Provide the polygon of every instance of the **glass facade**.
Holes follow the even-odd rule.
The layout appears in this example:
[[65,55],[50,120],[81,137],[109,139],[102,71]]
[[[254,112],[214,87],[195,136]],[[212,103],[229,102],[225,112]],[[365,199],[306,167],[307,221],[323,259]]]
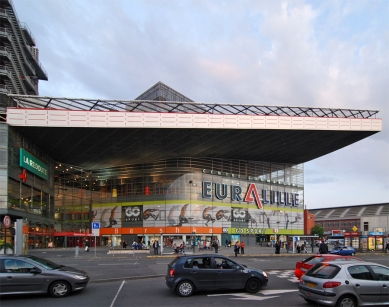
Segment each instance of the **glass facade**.
[[[82,245],[83,238],[91,236],[91,222],[100,222],[102,241],[98,240],[97,244],[117,244],[124,239],[140,238],[147,242],[164,234],[167,245],[175,236],[184,239],[193,235],[204,240],[213,236],[224,240],[224,236],[260,236],[278,233],[282,235],[303,234],[303,218],[304,190],[303,165],[294,165],[267,162],[205,158],[177,158],[96,170],[87,170],[74,166],[55,162],[9,126],[2,125],[2,138],[8,137],[5,148],[8,153],[6,163],[2,170],[1,183],[5,183],[1,190],[3,211],[12,216],[14,220],[21,218],[29,221],[29,248],[46,248],[53,240],[56,247]],[[21,163],[21,149],[48,166],[48,181],[30,172],[24,173]]]
[[290,165],[277,163],[216,159],[178,158],[92,171],[80,169],[76,167],[62,164],[56,166],[55,186],[56,196],[55,208],[56,232],[74,231],[89,234],[92,221],[100,223],[100,234],[107,237],[106,244],[113,244],[120,241],[122,237],[141,238],[145,241],[162,234],[171,236],[200,235],[233,235],[255,235],[274,234],[274,230],[281,234],[303,234],[303,190],[303,165]]

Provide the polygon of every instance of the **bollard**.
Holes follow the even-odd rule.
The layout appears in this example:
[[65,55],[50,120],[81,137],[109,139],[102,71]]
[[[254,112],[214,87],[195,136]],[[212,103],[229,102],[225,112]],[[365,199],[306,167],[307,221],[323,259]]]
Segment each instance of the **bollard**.
[[79,246],[76,246],[75,251],[75,257],[78,257],[79,255]]

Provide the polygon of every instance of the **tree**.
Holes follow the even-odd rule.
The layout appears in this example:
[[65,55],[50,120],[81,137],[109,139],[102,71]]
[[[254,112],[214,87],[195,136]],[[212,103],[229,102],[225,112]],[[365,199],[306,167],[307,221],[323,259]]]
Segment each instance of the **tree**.
[[321,238],[322,238],[324,234],[324,230],[320,225],[316,225],[312,227],[310,233],[311,231],[311,235],[318,235],[320,239]]

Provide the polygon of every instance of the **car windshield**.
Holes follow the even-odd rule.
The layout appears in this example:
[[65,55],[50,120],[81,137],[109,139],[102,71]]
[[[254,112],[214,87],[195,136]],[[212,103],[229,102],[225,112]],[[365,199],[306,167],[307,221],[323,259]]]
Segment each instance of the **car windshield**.
[[321,263],[323,264],[317,264],[306,273],[306,276],[309,276],[322,279],[331,279],[336,276],[339,271],[340,271],[340,267],[326,264]]
[[45,259],[35,256],[29,256],[28,258],[39,265],[40,266],[44,267],[45,269],[50,270],[58,269],[65,266],[61,265],[60,265],[49,260]]
[[323,261],[324,259],[325,261],[325,257],[313,257],[313,258],[308,260],[308,261],[305,262],[308,264],[315,264]]

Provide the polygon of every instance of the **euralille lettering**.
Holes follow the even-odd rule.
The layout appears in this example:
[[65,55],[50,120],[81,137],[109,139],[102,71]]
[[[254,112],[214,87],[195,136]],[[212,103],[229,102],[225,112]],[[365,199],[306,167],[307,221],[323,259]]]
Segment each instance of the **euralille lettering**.
[[[243,192],[241,185],[230,185],[230,195],[231,201],[246,202],[255,202],[259,209],[263,208],[263,204],[274,204],[288,206],[292,206],[297,207],[299,204],[298,193],[293,193],[262,189],[262,198],[259,197],[258,189],[254,183],[249,183],[244,197],[242,196]],[[217,199],[222,200],[226,199],[228,196],[228,185],[217,182],[212,189],[213,183],[210,181],[202,181],[202,197],[210,199],[214,189],[214,195]]]

